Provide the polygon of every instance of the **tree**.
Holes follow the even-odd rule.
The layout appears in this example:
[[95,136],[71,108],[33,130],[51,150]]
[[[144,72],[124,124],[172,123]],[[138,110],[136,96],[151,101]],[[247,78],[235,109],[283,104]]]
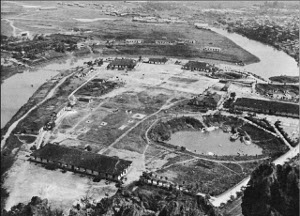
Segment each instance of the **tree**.
[[206,194],[205,197],[205,199],[209,200],[211,197],[209,194]]
[[237,93],[234,92],[230,93],[230,97],[233,98],[237,97],[236,96],[236,94]]

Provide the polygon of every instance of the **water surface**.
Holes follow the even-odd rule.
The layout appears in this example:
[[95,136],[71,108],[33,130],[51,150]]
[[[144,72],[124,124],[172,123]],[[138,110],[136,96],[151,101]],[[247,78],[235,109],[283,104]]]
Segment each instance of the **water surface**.
[[299,68],[296,61],[290,56],[284,52],[276,49],[270,46],[248,38],[243,36],[236,33],[230,33],[225,30],[218,28],[212,28],[210,29],[228,38],[241,47],[259,58],[260,62],[247,65],[243,67],[235,67],[243,71],[245,70],[256,74],[264,78],[268,79],[269,77],[276,76],[284,75],[291,76],[299,76]]
[[46,66],[37,69],[25,71],[26,72],[16,74],[3,81],[1,85],[1,127],[2,129],[5,125],[15,114],[28,100],[39,87],[49,79],[50,79],[59,73],[60,71],[70,69],[77,66],[82,66],[84,61],[93,59],[93,56],[88,58],[78,59],[69,59],[61,63],[52,63]]
[[217,129],[209,132],[191,131],[180,131],[175,133],[171,135],[171,139],[167,143],[179,146],[184,146],[188,151],[195,152],[199,154],[207,154],[212,153],[219,156],[224,155],[238,155],[238,153],[241,155],[247,154],[248,155],[258,155],[262,154],[262,149],[258,146],[254,144],[247,145],[241,142],[239,139],[235,141],[230,141],[230,133],[224,133],[221,129]]

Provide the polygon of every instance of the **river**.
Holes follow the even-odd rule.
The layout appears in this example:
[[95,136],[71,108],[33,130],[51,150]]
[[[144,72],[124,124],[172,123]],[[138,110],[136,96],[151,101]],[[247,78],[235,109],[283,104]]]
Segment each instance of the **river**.
[[18,73],[7,79],[1,84],[1,127],[2,129],[5,125],[16,113],[28,100],[39,87],[49,79],[50,79],[56,75],[62,70],[66,70],[77,66],[83,65],[83,62],[92,59],[92,57],[88,57],[90,58],[85,58],[74,61],[74,59],[69,59],[61,63],[53,63],[43,67],[37,69],[24,71],[23,73]]
[[[48,79],[57,74],[59,70],[69,69],[72,66],[82,65],[83,61],[93,58],[91,57],[75,61],[70,59],[61,64],[55,63],[49,65],[36,71],[29,71],[22,74],[17,74],[5,80],[1,87],[1,129],[8,122],[21,106],[25,104],[30,97],[38,88],[41,85]],[[245,67],[235,66],[229,66],[234,67],[240,70],[245,70],[256,74],[264,78],[268,78],[272,76],[282,75],[299,76],[299,69],[295,60],[282,51],[279,51],[269,46],[234,33],[229,33],[225,30],[217,28],[212,28],[212,30],[228,38],[246,50],[260,58],[260,62],[244,66]],[[33,87],[30,85],[33,84]]]
[[296,61],[286,53],[282,51],[277,50],[270,46],[247,38],[243,36],[236,33],[230,33],[223,29],[217,28],[212,27],[211,30],[224,36],[231,40],[235,43],[240,46],[244,49],[256,56],[260,59],[260,62],[247,65],[242,67],[237,65],[235,68],[242,71],[246,70],[253,73],[258,75],[266,79],[273,76],[287,75],[288,76],[299,76],[299,68]]

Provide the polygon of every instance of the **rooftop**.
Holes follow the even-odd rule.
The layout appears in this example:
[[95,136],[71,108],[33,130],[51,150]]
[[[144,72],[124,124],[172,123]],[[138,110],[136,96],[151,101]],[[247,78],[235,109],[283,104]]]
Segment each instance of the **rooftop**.
[[127,66],[131,65],[134,66],[135,64],[134,60],[130,59],[117,59],[113,60],[110,64],[110,65],[115,66]]
[[217,105],[221,98],[221,95],[217,94],[218,93],[215,93],[206,95],[201,95],[198,97],[194,99],[197,101],[202,102],[207,104],[216,105]]
[[47,159],[65,164],[74,165],[74,166],[92,170],[97,171],[101,173],[105,173],[113,175],[120,175],[132,162],[115,157],[111,157],[94,153],[89,152],[76,149],[53,144],[48,144],[43,147],[39,149],[32,153],[32,156],[40,157],[44,159]]
[[240,106],[247,107],[255,108],[264,110],[267,109],[271,109],[278,112],[283,112],[287,113],[298,114],[299,116],[299,104],[288,103],[273,101],[261,100],[257,99],[245,98],[238,98],[235,103],[236,106]]
[[208,67],[208,63],[202,62],[192,61],[190,61],[184,65],[184,67],[195,68],[206,68]]

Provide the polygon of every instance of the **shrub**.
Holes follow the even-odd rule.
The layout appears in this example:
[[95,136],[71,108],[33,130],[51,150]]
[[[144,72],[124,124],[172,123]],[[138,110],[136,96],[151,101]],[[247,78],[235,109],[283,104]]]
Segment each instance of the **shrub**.
[[58,166],[57,164],[46,164],[45,167],[46,169],[51,170],[55,170],[59,167]]

